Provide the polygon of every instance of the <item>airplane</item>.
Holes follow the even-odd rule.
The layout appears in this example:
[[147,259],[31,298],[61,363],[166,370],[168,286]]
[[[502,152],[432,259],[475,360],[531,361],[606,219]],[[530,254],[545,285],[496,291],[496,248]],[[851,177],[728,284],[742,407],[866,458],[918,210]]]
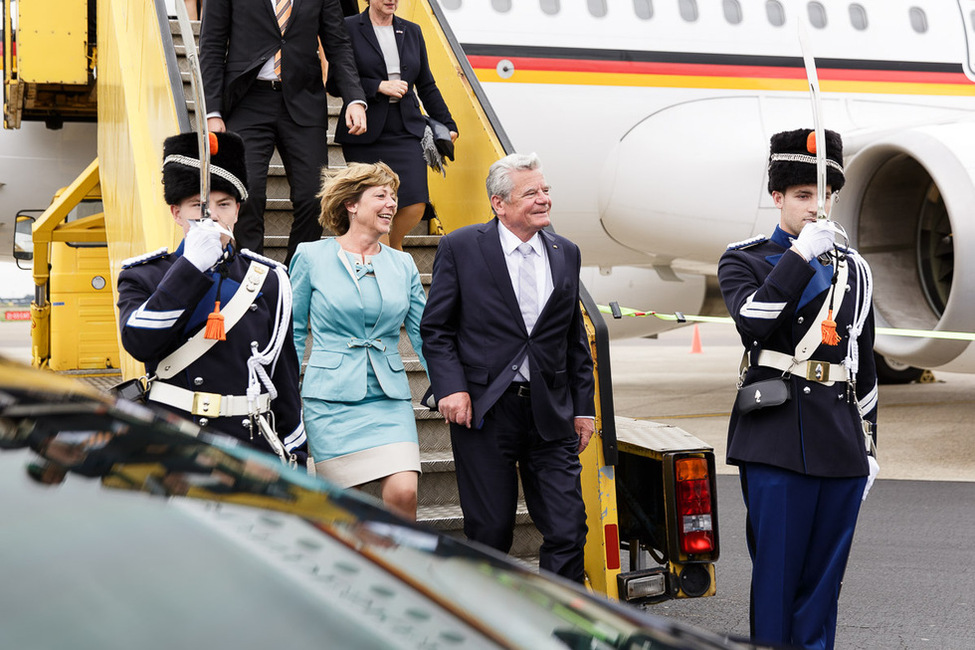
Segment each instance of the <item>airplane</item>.
[[[832,213],[873,268],[877,326],[970,332],[975,330],[975,302],[970,300],[975,272],[965,264],[975,239],[975,153],[975,3],[971,0],[813,0],[586,0],[440,0],[439,6],[516,150],[538,152],[554,194],[553,226],[583,250],[583,280],[598,303],[616,302],[640,310],[703,315],[727,315],[716,281],[716,261],[729,243],[772,231],[779,218],[765,186],[769,136],[777,131],[814,125],[798,36],[798,22],[804,21],[821,83],[824,125],[843,134],[847,182]],[[909,366],[975,372],[975,352],[963,341],[881,335],[875,347],[893,369]],[[609,321],[615,337],[650,335],[676,326],[650,317]]]

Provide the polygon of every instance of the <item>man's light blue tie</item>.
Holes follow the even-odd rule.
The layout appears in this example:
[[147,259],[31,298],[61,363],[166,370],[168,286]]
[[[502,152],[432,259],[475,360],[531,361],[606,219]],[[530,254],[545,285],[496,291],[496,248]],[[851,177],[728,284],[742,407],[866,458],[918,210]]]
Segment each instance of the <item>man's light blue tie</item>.
[[520,308],[527,330],[531,332],[536,321],[538,313],[538,298],[534,260],[532,256],[536,253],[529,243],[521,243],[517,249],[523,255],[519,271],[519,298]]

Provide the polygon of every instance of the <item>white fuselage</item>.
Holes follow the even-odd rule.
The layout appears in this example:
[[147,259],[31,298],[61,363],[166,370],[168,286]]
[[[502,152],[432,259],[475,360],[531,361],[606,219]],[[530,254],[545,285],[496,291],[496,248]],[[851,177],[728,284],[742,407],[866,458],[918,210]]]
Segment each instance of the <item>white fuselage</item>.
[[[819,73],[825,125],[844,136],[849,182],[833,215],[847,226],[853,243],[876,266],[880,325],[975,330],[975,315],[962,307],[962,289],[975,285],[975,271],[964,268],[964,245],[975,246],[975,234],[961,242],[971,208],[963,204],[975,182],[964,146],[975,141],[975,86],[968,56],[975,5],[971,0],[910,1],[880,0],[800,2],[795,0],[658,1],[440,0],[444,13],[515,150],[538,152],[553,190],[554,228],[580,244],[587,269],[583,277],[597,301],[632,300],[631,308],[662,311],[703,309],[713,302],[713,268],[727,243],[770,232],[779,220],[766,188],[767,142],[773,132],[814,124],[798,35],[802,20]],[[918,366],[975,365],[964,344],[948,352],[927,341],[887,341],[889,352]],[[877,178],[892,176],[882,187],[911,187],[884,218],[915,234],[915,241],[896,243],[904,254],[891,257],[880,234]],[[928,269],[919,233],[943,231],[954,237],[953,282]],[[669,324],[642,319],[613,327],[615,335],[638,335],[666,328]],[[925,216],[917,205],[932,193],[944,195],[943,219]],[[916,159],[918,169],[904,169],[916,182],[899,185],[892,170],[900,156]],[[884,277],[912,264],[916,277],[931,276],[926,285],[906,272],[885,289]],[[903,282],[919,285],[905,293]]]

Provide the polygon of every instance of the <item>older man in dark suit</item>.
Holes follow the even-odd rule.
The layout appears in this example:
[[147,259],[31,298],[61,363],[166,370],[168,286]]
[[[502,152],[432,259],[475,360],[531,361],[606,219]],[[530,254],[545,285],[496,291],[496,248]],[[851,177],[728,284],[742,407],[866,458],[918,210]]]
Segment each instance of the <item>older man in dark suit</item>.
[[431,289],[421,325],[424,352],[438,408],[451,425],[451,437],[467,537],[507,553],[512,543],[517,497],[517,471],[521,474],[527,507],[544,540],[540,552],[540,567],[580,582],[584,579],[585,509],[581,493],[579,453],[585,448],[594,430],[593,369],[579,303],[580,250],[572,242],[542,229],[550,224],[551,198],[537,156],[513,154],[493,164],[488,175],[487,188],[496,220],[463,228],[443,238],[436,254]]
[[294,218],[288,244],[286,265],[300,242],[318,239],[323,231],[318,221],[318,195],[321,169],[327,162],[327,103],[317,45],[320,39],[343,99],[352,104],[345,116],[350,133],[366,132],[365,102],[339,0],[206,0],[201,25],[200,56],[210,131],[220,132],[229,129],[238,133],[245,142],[248,179],[252,190],[249,200],[243,205],[234,235],[240,247],[263,252],[267,169],[276,144],[279,149],[291,188]]

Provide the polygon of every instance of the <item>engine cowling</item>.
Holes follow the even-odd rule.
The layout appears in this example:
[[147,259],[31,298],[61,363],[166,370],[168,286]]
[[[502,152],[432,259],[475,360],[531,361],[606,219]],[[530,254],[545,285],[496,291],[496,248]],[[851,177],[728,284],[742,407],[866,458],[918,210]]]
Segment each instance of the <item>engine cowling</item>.
[[[847,226],[853,244],[870,264],[874,279],[874,306],[878,326],[940,331],[972,331],[975,327],[975,266],[971,255],[975,254],[975,123],[956,123],[904,129],[877,137],[862,146],[846,166],[847,183],[833,209],[833,218]],[[877,352],[919,367],[967,371],[975,370],[975,354],[968,342],[914,337],[882,336],[877,339]]]
[[[730,242],[745,239],[753,234],[757,212],[764,194],[763,175],[767,160],[766,135],[762,123],[759,99],[755,97],[727,97],[682,103],[654,113],[632,127],[607,156],[601,171],[599,186],[599,214],[605,232],[619,244],[664,259],[676,258],[715,263]],[[715,115],[725,116],[726,120],[716,121]]]

